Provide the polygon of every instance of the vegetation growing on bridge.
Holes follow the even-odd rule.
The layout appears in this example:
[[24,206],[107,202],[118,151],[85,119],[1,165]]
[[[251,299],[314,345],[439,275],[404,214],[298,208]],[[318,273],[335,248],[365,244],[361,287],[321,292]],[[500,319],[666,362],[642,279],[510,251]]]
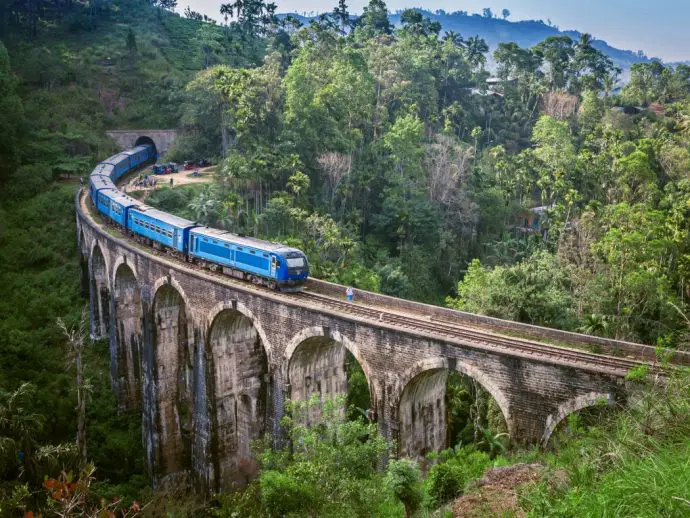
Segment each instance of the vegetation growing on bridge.
[[[651,63],[635,65],[623,93],[614,95],[616,70],[587,40],[550,39],[531,49],[502,44],[494,54],[498,84],[487,89],[486,52],[479,38],[439,33],[438,28],[410,12],[396,31],[386,21],[384,3],[373,0],[355,28],[343,2],[333,14],[304,27],[251,15],[262,1],[240,4],[237,23],[224,27],[202,23],[193,12],[187,20],[142,1],[115,0],[108,3],[65,2],[57,9],[20,14],[1,30],[0,65],[0,515],[12,509],[37,509],[45,503],[44,474],[59,482],[60,468],[78,469],[69,447],[75,428],[73,376],[65,366],[65,343],[54,322],[57,316],[76,323],[82,307],[72,208],[73,183],[52,183],[86,171],[112,150],[103,130],[139,126],[182,126],[186,134],[174,152],[179,159],[216,157],[221,165],[214,185],[193,191],[164,190],[148,201],[213,225],[293,243],[307,251],[319,276],[364,288],[525,322],[672,347],[686,347],[690,185],[690,90],[687,68]],[[451,376],[447,390],[451,443],[465,445],[436,457],[427,473],[394,463],[386,474],[373,468],[390,447],[366,421],[344,422],[336,417],[320,431],[292,427],[293,439],[311,444],[300,460],[289,450],[259,453],[265,471],[244,494],[222,498],[215,515],[289,513],[307,500],[316,514],[400,516],[421,496],[421,509],[430,510],[457,496],[488,467],[521,460],[542,462],[551,472],[566,473],[561,484],[541,482],[520,492],[519,505],[533,516],[623,514],[682,516],[689,510],[688,378],[680,376],[666,387],[652,387],[643,372],[630,375],[645,390],[635,406],[586,429],[576,416],[569,419],[553,453],[503,451],[502,429],[471,383]],[[91,494],[98,508],[98,496],[148,500],[138,416],[118,414],[110,388],[107,346],[98,342],[88,349],[86,370],[92,387],[87,409],[87,452],[98,468]],[[207,504],[169,490],[147,509],[152,516],[168,510],[195,516]],[[354,365],[350,371],[353,407],[364,408],[366,387]],[[358,462],[343,467],[338,456],[344,451]],[[334,488],[339,498],[327,502],[323,495]],[[319,477],[319,465],[338,467]],[[48,5],[38,0],[14,5]]]

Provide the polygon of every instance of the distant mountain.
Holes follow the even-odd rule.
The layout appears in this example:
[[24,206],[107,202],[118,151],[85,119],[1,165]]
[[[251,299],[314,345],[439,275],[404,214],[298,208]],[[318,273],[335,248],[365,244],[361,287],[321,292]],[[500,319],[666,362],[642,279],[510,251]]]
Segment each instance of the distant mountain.
[[[442,24],[442,32],[452,30],[460,34],[465,38],[477,35],[486,40],[493,52],[500,42],[514,42],[523,47],[531,47],[549,36],[560,35],[567,35],[575,40],[579,39],[581,33],[573,30],[563,31],[540,20],[512,21],[494,17],[490,18],[475,14],[468,14],[462,11],[450,13],[440,10],[432,12],[421,9],[416,9],[425,16]],[[624,70],[629,69],[632,64],[649,61],[649,58],[642,53],[618,49],[609,45],[606,41],[596,39],[592,46],[608,55],[618,67]],[[396,26],[400,26],[400,11],[390,15],[390,19]],[[309,17],[298,15],[290,13],[304,23],[308,23]]]

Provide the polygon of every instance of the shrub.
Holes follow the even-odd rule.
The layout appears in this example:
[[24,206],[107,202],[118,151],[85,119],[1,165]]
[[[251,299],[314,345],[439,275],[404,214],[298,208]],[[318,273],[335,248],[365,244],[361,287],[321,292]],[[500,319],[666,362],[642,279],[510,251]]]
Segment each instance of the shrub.
[[463,467],[454,462],[447,462],[433,466],[429,472],[427,479],[427,492],[430,507],[435,508],[445,503],[458,496],[464,488],[466,479]]

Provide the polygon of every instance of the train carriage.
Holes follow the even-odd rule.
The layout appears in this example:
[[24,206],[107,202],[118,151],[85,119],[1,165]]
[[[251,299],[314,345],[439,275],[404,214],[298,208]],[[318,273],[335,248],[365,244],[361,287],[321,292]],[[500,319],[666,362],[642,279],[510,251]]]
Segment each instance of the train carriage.
[[309,266],[306,256],[300,250],[282,245],[206,227],[199,227],[196,223],[147,206],[119,191],[114,182],[155,156],[155,148],[151,146],[139,146],[131,150],[114,155],[97,165],[89,177],[89,194],[98,211],[116,223],[125,227],[131,234],[146,238],[148,243],[179,253],[187,260],[191,259],[213,269],[222,267],[224,272],[236,277],[288,291],[297,291],[309,275]]
[[147,206],[140,206],[129,211],[127,225],[127,229],[134,233],[149,239],[159,244],[173,249],[182,254],[186,254],[190,230],[198,225],[186,219],[168,214],[159,210],[151,208]]
[[89,194],[91,199],[95,206],[97,206],[97,194],[100,190],[107,189],[115,190],[116,188],[115,184],[111,181],[109,177],[95,174],[89,175]]
[[110,217],[111,209],[111,202],[112,198],[119,196],[120,192],[113,188],[108,189],[102,189],[98,190],[96,201],[96,209],[101,213],[106,216]]
[[107,176],[110,178],[113,172],[113,165],[102,162],[97,165],[92,172],[91,175],[96,175]]
[[129,164],[130,169],[137,167],[149,160],[152,156],[152,146],[138,146],[131,150],[122,153],[129,156],[130,161]]
[[142,203],[118,191],[118,195],[110,198],[110,213],[109,215],[112,220],[125,228],[128,220],[128,214],[131,209],[140,206]]
[[131,169],[130,162],[130,156],[123,152],[124,153],[119,153],[107,159],[102,163],[108,164],[113,166],[113,171],[111,175],[111,179],[115,182],[125,174]]

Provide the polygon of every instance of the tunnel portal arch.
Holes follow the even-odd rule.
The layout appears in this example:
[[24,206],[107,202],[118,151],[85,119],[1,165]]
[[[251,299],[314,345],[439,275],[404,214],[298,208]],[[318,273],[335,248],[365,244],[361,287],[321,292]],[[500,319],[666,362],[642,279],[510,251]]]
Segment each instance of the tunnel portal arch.
[[135,142],[135,147],[140,146],[146,145],[150,145],[154,147],[154,150],[157,157],[158,155],[158,150],[156,145],[153,139],[150,137],[146,135],[142,135],[137,138]]

